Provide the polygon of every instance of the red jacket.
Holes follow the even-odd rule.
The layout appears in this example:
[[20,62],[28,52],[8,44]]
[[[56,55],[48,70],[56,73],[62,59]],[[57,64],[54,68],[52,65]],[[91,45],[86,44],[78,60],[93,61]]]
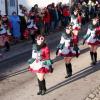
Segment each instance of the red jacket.
[[42,60],[46,60],[50,59],[50,49],[46,46],[44,46],[41,50],[41,56]]
[[96,33],[100,35],[100,26],[96,28]]
[[62,14],[63,12],[63,16],[65,16],[63,17],[70,16],[70,11],[66,8],[64,8]]
[[34,20],[36,24],[37,23],[39,22],[39,17],[37,16],[36,15]]
[[80,16],[78,16],[78,23],[82,23],[82,17]]
[[43,18],[43,22],[46,23],[50,23],[50,15],[51,14],[47,13],[46,14]]

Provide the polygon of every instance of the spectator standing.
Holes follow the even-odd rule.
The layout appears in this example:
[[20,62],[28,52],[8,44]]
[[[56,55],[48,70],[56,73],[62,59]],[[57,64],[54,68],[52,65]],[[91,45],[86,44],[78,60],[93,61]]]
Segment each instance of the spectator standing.
[[69,24],[70,20],[70,12],[67,6],[65,5],[64,5],[62,13],[63,15],[63,23],[65,27]]
[[50,14],[47,8],[45,8],[43,19],[44,27],[45,31],[45,35],[48,35],[49,34],[50,24]]
[[19,5],[20,13],[19,12],[20,23],[20,27],[21,37],[22,41],[24,38],[24,34],[27,27],[25,17],[25,15],[27,11],[27,9],[23,9],[25,8],[21,5]]
[[20,19],[18,15],[17,16],[16,12],[13,12],[11,16],[9,18],[10,22],[11,20],[12,28],[12,34],[15,39],[15,43],[19,41],[21,37],[20,26]]

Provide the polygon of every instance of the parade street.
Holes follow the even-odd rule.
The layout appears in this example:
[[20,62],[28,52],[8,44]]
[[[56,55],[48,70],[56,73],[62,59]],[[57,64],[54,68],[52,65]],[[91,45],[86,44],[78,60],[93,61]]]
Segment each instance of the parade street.
[[[99,86],[100,80],[100,62],[95,66],[90,66],[90,59],[88,53],[89,53],[87,49],[86,48],[82,48],[86,50],[84,51],[82,51],[82,53],[79,58],[74,58],[72,63],[73,65],[73,76],[70,78],[66,79],[64,78],[66,74],[64,63],[62,60],[58,61],[53,65],[54,69],[54,71],[52,74],[48,74],[46,77],[47,85],[47,94],[43,96],[37,96],[36,93],[38,89],[37,80],[35,76],[35,75],[23,70],[19,72],[14,73],[8,77],[8,78],[1,81],[0,84],[0,99],[3,100],[43,100],[64,100],[85,100],[86,97],[95,89],[98,84]],[[52,57],[55,56],[54,52],[51,53]],[[100,54],[99,52],[98,59],[100,59]],[[96,100],[94,99],[87,99],[90,100]],[[100,48],[98,48],[98,51],[100,51]],[[100,99],[95,99],[98,100]],[[99,96],[100,98],[100,95]]]
[[[81,53],[82,54],[78,57],[80,58],[74,58],[72,62],[73,68],[73,76],[67,79],[65,79],[66,72],[64,62],[63,60],[56,60],[55,57],[56,57],[55,53],[56,45],[59,43],[60,35],[59,33],[49,36],[47,39],[48,44],[51,49],[51,58],[54,59],[55,63],[53,64],[54,72],[51,74],[46,75],[47,87],[47,94],[43,96],[37,96],[36,94],[38,90],[38,85],[36,76],[28,71],[27,70],[28,66],[27,61],[31,56],[31,48],[32,44],[31,43],[28,45],[30,49],[24,53],[17,56],[2,62],[0,65],[1,70],[0,79],[0,100],[42,100],[100,100],[100,91],[98,91],[98,95],[95,94],[95,97],[92,93],[92,95],[90,95],[100,83],[100,61],[98,61],[97,65],[93,66],[90,65],[91,61],[89,55],[89,53],[87,45],[80,45]],[[98,48],[98,60],[100,60],[100,52],[99,54],[100,48]],[[22,48],[23,52],[25,48]]]
[[0,100],[100,100],[100,0],[42,0],[44,1],[38,0],[0,0]]

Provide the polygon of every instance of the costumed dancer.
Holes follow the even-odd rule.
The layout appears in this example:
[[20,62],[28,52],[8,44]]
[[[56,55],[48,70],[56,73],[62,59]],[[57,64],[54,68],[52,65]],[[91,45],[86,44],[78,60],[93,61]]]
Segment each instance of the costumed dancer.
[[71,23],[73,31],[73,36],[74,42],[77,47],[78,44],[78,40],[79,42],[78,35],[79,31],[81,28],[81,16],[79,14],[78,10],[75,10],[73,15],[71,17]]
[[100,43],[100,26],[98,24],[98,20],[99,19],[95,18],[91,21],[93,22],[89,25],[86,35],[84,36],[83,43],[83,44],[86,43],[89,45],[90,49],[90,54],[92,63],[90,64],[95,65],[97,61],[97,50],[98,46]]
[[3,25],[6,30],[7,34],[6,36],[8,37],[8,42],[7,40],[6,45],[8,45],[8,49],[5,50],[10,50],[10,48],[9,44],[12,39],[11,30],[12,26],[10,21],[8,19],[7,15],[4,15],[2,19],[2,21]]
[[60,43],[57,48],[56,55],[61,56],[63,56],[65,61],[66,70],[67,72],[67,76],[64,77],[67,78],[71,76],[72,76],[72,66],[71,61],[74,56],[77,56],[78,57],[80,53],[80,52],[79,48],[75,46],[73,39],[73,30],[72,32],[69,25],[66,29],[66,32],[62,34],[61,38]]
[[0,46],[5,46],[6,47],[5,51],[9,51],[10,47],[9,42],[7,31],[5,27],[1,22],[0,25]]
[[73,29],[75,29],[80,30],[81,28],[81,16],[80,18],[78,10],[75,10],[73,15],[71,15],[71,22]]
[[36,38],[36,44],[33,44],[32,53],[32,59],[31,59],[28,61],[30,66],[29,69],[31,72],[35,72],[37,76],[38,80],[39,88],[39,93],[38,91],[37,95],[44,95],[46,93],[46,89],[45,74],[46,74],[53,71],[52,66],[52,60],[50,58],[50,50],[46,44],[44,40],[44,37],[42,35],[38,35]]
[[32,41],[32,43],[35,43],[35,38],[36,32],[38,29],[35,23],[34,24],[34,20],[29,16],[27,23],[27,27],[31,37]]

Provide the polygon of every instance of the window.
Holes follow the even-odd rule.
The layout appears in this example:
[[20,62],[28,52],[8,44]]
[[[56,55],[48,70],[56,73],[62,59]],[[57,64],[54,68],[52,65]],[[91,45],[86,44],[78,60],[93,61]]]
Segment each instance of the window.
[[16,0],[10,0],[10,5],[11,7],[15,7],[16,5]]

